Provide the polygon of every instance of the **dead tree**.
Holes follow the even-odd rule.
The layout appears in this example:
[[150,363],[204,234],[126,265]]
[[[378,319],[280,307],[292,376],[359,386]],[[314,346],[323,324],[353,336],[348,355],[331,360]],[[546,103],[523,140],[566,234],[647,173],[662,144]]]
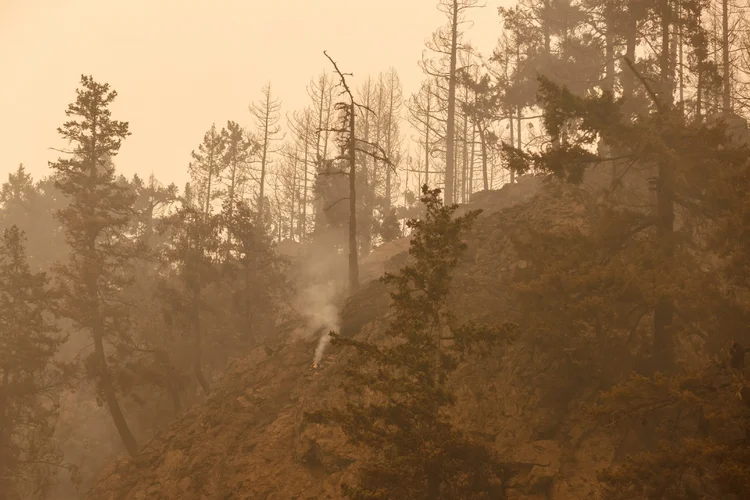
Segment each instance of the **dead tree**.
[[[349,255],[349,280],[350,294],[356,292],[359,286],[358,248],[357,241],[356,210],[356,152],[360,151],[379,161],[384,162],[391,169],[393,165],[381,147],[366,140],[356,140],[355,113],[358,108],[368,112],[373,111],[357,102],[346,80],[346,76],[352,76],[352,74],[342,72],[335,61],[324,50],[324,55],[329,59],[340,79],[340,84],[343,88],[342,94],[347,96],[349,102],[340,102],[336,104],[336,108],[344,112],[342,123],[342,127],[330,129],[330,131],[338,133],[344,137],[342,151],[337,159],[346,160],[348,164],[349,188],[349,224],[348,233]],[[357,142],[362,145],[358,149]]]

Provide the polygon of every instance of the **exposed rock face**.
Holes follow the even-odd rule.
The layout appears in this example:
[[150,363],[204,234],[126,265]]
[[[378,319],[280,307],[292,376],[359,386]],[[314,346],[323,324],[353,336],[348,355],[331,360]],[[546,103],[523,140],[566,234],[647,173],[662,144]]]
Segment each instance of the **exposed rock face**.
[[[339,431],[303,425],[303,412],[326,406],[343,404],[347,398],[339,386],[347,353],[331,348],[318,371],[311,368],[315,342],[289,341],[275,352],[260,347],[232,366],[215,392],[146,446],[138,458],[113,464],[87,496],[89,500],[182,499],[340,499],[340,483],[351,479],[362,452],[351,448]],[[470,360],[460,366],[452,380],[459,399],[452,416],[457,424],[501,453],[504,460],[525,463],[513,489],[514,498],[569,500],[597,498],[596,470],[611,462],[614,446],[604,437],[588,430],[577,405],[572,403],[561,410],[550,406],[549,387],[543,387],[543,360],[535,360],[527,341],[522,337],[502,355]],[[470,247],[455,277],[452,307],[460,319],[499,324],[513,318],[513,308],[506,291],[511,275],[526,264],[515,253],[513,239],[534,228],[561,232],[587,232],[589,218],[596,205],[589,191],[553,182],[543,185],[540,178],[529,178],[497,191],[477,193],[469,207],[485,209],[467,239]],[[387,287],[372,281],[385,271],[400,267],[408,260],[407,239],[376,249],[363,263],[364,286],[344,309],[341,331],[348,335],[368,336],[380,332],[388,309]],[[560,391],[565,392],[565,381],[561,381]]]

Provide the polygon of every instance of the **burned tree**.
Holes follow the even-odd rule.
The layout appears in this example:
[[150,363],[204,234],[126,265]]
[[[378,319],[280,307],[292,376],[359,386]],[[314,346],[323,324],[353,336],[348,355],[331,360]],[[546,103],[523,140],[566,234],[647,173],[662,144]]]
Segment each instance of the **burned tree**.
[[349,100],[336,103],[335,108],[342,112],[342,121],[340,126],[330,130],[340,135],[341,153],[337,159],[346,161],[348,165],[349,195],[349,221],[348,234],[349,256],[349,286],[351,294],[359,288],[359,273],[356,216],[356,152],[360,151],[386,164],[387,168],[391,168],[392,164],[381,147],[368,141],[356,138],[355,115],[357,109],[361,109],[368,113],[373,111],[357,102],[346,80],[346,76],[353,76],[341,71],[335,61],[324,50],[324,55],[329,59],[340,79],[340,84],[343,88],[342,94]]

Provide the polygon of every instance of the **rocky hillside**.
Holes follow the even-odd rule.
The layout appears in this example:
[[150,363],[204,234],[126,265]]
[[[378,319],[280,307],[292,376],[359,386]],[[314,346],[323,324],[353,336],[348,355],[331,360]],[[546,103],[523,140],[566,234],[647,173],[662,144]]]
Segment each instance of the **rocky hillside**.
[[[303,424],[303,412],[345,401],[338,387],[346,354],[330,351],[319,370],[311,368],[316,339],[294,339],[291,328],[278,333],[285,340],[276,347],[259,348],[231,366],[222,383],[209,398],[186,413],[166,431],[156,437],[135,460],[123,459],[110,466],[86,497],[91,500],[160,499],[340,499],[340,482],[351,475],[361,454],[348,446],[337,432]],[[461,427],[495,447],[506,460],[526,464],[513,487],[515,497],[563,500],[597,498],[596,470],[612,462],[616,447],[585,424],[577,401],[587,397],[577,390],[577,381],[550,375],[545,356],[535,354],[534,339],[521,338],[501,353],[465,362],[452,378],[460,398],[454,416]],[[562,234],[588,231],[592,215],[597,209],[592,189],[584,189],[528,178],[495,192],[477,193],[470,208],[485,209],[468,237],[469,249],[454,281],[454,309],[461,319],[498,324],[514,318],[514,307],[506,292],[512,275],[527,264],[515,251],[516,241],[538,229]],[[381,285],[370,283],[342,311],[342,332],[351,335],[377,335],[387,308],[387,290]],[[404,240],[379,248],[362,263],[364,281],[374,280],[387,269],[401,266],[407,257],[408,242]]]

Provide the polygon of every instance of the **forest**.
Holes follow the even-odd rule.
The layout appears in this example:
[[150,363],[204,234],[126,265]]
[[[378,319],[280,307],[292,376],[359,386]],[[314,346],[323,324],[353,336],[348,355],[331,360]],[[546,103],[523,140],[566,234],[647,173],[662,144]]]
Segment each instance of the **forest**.
[[[11,168],[0,194],[0,500],[174,498],[531,499],[750,499],[750,385],[744,359],[750,347],[750,150],[750,18],[740,0],[524,0],[494,9],[477,0],[436,0],[445,21],[426,40],[420,63],[424,78],[419,89],[404,89],[393,67],[354,77],[332,47],[320,49],[321,72],[307,83],[309,105],[288,111],[271,83],[260,89],[244,117],[211,124],[190,154],[187,185],[118,173],[117,153],[131,135],[126,109],[112,113],[118,90],[84,73],[57,130],[66,145],[43,178],[34,180],[23,165]],[[487,54],[472,47],[470,13],[478,10],[498,19],[497,45]],[[208,438],[229,444],[230,449],[212,449]]]

